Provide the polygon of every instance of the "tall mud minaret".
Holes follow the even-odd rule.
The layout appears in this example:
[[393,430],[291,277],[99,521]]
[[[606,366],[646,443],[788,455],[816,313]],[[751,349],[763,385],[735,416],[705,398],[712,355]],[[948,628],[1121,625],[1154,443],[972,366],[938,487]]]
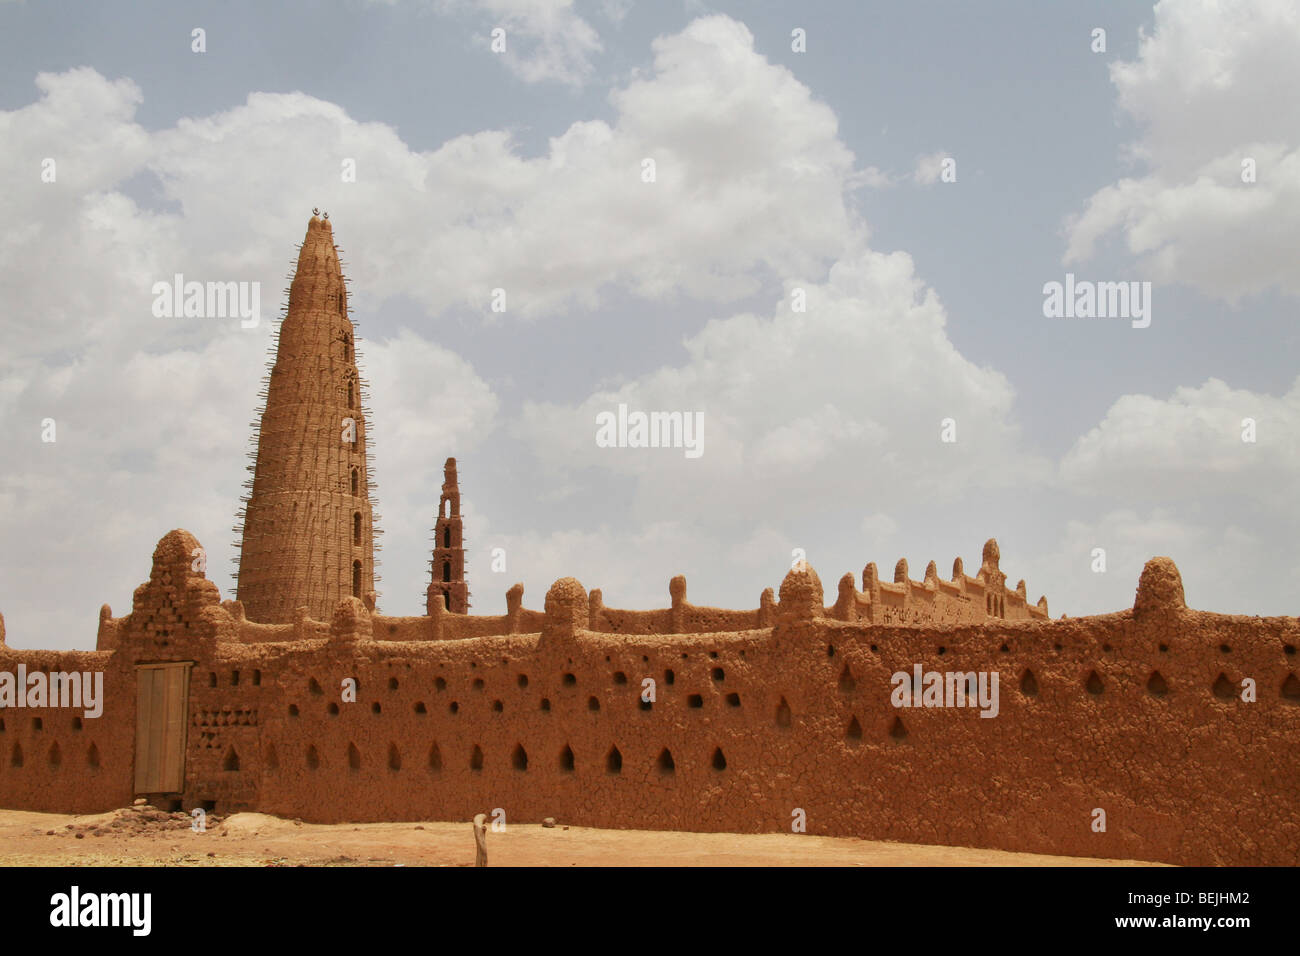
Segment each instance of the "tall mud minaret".
[[444,480],[434,532],[435,539],[431,567],[431,583],[427,590],[426,612],[432,616],[435,602],[454,613],[466,614],[469,608],[469,594],[465,576],[465,555],[457,471],[455,458],[447,458],[444,468]]
[[357,369],[354,329],[348,315],[347,292],[329,220],[312,215],[291,282],[287,309],[276,333],[275,358],[267,379],[253,470],[243,516],[237,592],[249,620],[270,623],[291,623],[298,607],[305,606],[310,617],[329,622],[338,603],[351,595],[365,600],[374,588],[374,534],[363,383]]

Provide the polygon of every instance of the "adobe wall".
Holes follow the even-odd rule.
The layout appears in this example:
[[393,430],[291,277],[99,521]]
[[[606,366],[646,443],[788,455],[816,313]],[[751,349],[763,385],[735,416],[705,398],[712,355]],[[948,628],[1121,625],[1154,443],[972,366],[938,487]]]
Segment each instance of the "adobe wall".
[[82,709],[44,708],[0,708],[0,805],[12,809],[53,810],[72,813],[96,812],[131,804],[134,742],[134,723],[118,714],[128,698],[134,711],[135,671],[115,666],[111,652],[19,651],[0,645],[0,671],[17,674],[20,663],[29,672],[103,672],[106,703],[101,718],[84,718]]
[[[442,616],[443,640],[384,640],[386,625],[413,629],[412,620],[374,615],[356,598],[341,602],[324,638],[240,643],[242,626],[205,580],[178,559],[194,539],[175,531],[160,543],[150,581],[138,589],[133,612],[106,630],[119,634],[117,650],[88,654],[0,650],[0,669],[103,665],[111,695],[103,717],[73,731],[68,713],[51,711],[40,732],[24,726],[32,711],[3,711],[0,757],[20,743],[24,765],[0,767],[0,805],[85,812],[122,805],[132,797],[135,662],[144,660],[193,659],[185,805],[261,811],[313,821],[463,819],[501,807],[510,822],[534,822],[548,815],[581,826],[789,833],[794,808],[806,812],[807,833],[1189,864],[1300,863],[1300,661],[1300,619],[1219,615],[1186,609],[1173,562],[1155,558],[1145,570],[1133,610],[1057,621],[1000,619],[952,626],[915,626],[835,619],[810,568],[788,574],[768,625],[721,633],[643,634],[593,630],[592,598],[571,578],[555,583],[529,632],[447,639],[461,615]],[[890,675],[919,663],[928,671],[996,671],[1000,677],[1000,713],[988,720],[975,709],[895,709]],[[655,679],[657,700],[647,707],[638,698],[644,677]],[[356,703],[340,700],[341,681],[350,677],[360,684]],[[1257,681],[1258,701],[1241,701],[1240,680]],[[93,738],[101,766],[91,772],[82,757]],[[54,768],[42,757],[57,740],[63,760]],[[1106,832],[1091,830],[1095,807],[1106,810]],[[510,601],[512,620],[520,621],[522,589]]]

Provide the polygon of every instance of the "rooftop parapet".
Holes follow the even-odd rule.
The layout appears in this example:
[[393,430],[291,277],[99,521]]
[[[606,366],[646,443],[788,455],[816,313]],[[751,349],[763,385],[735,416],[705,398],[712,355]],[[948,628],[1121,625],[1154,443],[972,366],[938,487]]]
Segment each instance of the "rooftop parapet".
[[1156,556],[1147,561],[1139,578],[1133,610],[1136,616],[1143,616],[1155,613],[1176,614],[1187,609],[1180,572],[1171,558],[1164,556]]
[[805,562],[801,562],[787,573],[780,587],[777,614],[779,623],[816,620],[825,616],[823,588],[819,577],[813,568]]
[[579,630],[587,630],[589,622],[589,604],[586,590],[576,578],[567,577],[556,580],[547,593],[544,604],[544,616],[541,641],[572,639]]

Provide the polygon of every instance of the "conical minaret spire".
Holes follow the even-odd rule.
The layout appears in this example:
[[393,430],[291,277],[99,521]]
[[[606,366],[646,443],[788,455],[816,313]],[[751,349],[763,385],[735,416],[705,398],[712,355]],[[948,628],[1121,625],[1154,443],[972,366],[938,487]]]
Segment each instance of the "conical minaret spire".
[[254,474],[246,501],[239,560],[237,596],[250,620],[269,623],[291,623],[297,607],[305,606],[313,619],[330,621],[338,602],[350,596],[365,599],[374,589],[374,536],[363,390],[356,359],[355,334],[348,314],[347,291],[329,220],[312,216],[301,247],[269,377],[257,441]]

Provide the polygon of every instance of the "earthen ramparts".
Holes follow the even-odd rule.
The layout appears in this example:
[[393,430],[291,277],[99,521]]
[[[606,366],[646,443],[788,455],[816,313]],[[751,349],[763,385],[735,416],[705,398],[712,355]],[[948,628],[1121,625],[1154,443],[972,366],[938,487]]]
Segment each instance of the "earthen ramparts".
[[[1005,617],[913,624],[889,611],[929,600],[986,609],[984,589],[957,568],[953,580],[879,582],[868,572],[859,592],[850,576],[828,607],[814,571],[797,567],[756,611],[725,611],[686,604],[684,579],[671,584],[672,608],[650,612],[613,611],[571,578],[555,582],[540,613],[522,608],[522,587],[512,588],[506,616],[385,617],[354,597],[341,602],[331,622],[249,623],[190,562],[193,537],[177,530],[160,541],[149,581],[137,589],[129,616],[102,615],[96,652],[21,651],[0,645],[0,672],[103,671],[106,701],[97,719],[74,709],[4,707],[0,712],[0,806],[86,813],[126,805],[135,795],[138,668],[159,662],[189,661],[183,790],[152,798],[225,811],[249,809],[315,821],[462,819],[500,807],[509,821],[534,822],[545,816],[597,827],[786,833],[800,811],[808,833],[1188,864],[1295,864],[1300,861],[1300,661],[1300,618],[1248,617],[1188,610],[1172,560],[1149,561],[1130,611],[1053,621],[1004,593]],[[1000,694],[995,718],[968,707],[894,707],[892,679],[918,665],[925,671],[998,674]],[[348,679],[356,682],[355,701],[344,698]]]

